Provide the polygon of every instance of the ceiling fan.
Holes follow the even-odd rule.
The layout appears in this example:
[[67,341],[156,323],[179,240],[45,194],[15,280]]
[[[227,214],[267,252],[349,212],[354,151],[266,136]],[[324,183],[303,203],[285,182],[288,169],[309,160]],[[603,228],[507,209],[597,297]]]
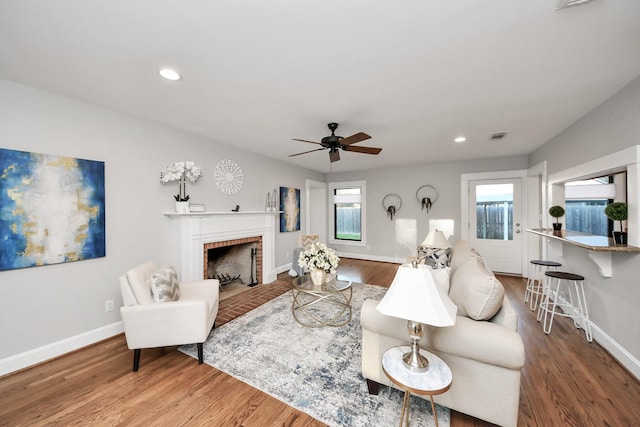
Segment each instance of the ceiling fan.
[[329,153],[330,161],[333,162],[340,160],[339,149],[346,151],[377,155],[383,150],[380,148],[355,146],[351,145],[372,138],[367,133],[360,132],[345,138],[344,137],[335,135],[335,132],[338,127],[338,123],[329,123],[328,127],[331,131],[331,135],[326,137],[322,138],[321,142],[317,142],[301,139],[294,139],[292,140],[320,145],[322,147],[316,149],[290,155],[288,157],[292,157],[317,151],[329,149]]

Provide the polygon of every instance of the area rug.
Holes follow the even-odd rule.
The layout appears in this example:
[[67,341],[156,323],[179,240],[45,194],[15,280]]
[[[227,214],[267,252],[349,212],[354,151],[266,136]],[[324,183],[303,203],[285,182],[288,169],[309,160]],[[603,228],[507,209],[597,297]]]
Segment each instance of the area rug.
[[[304,328],[294,320],[291,313],[292,295],[288,292],[214,330],[204,345],[204,359],[206,363],[242,381],[331,426],[393,426],[399,423],[403,393],[393,388],[382,387],[378,396],[370,395],[361,372],[361,343],[360,310],[365,299],[381,299],[387,288],[369,285],[354,284],[352,301],[353,313],[352,319],[343,327]],[[410,422],[412,426],[435,426],[429,401],[412,396],[411,401]],[[439,426],[449,426],[450,417],[449,408],[437,406]],[[195,358],[197,354],[196,345],[185,345],[178,350]]]

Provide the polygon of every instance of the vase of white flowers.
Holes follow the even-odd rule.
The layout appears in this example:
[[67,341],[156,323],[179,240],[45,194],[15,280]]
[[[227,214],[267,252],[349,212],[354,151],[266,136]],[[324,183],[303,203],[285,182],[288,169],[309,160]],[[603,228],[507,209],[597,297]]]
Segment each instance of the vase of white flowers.
[[181,161],[169,166],[162,170],[160,175],[162,184],[178,181],[179,185],[179,190],[178,194],[173,196],[176,202],[176,212],[181,213],[189,213],[189,202],[190,196],[186,194],[186,184],[187,180],[192,183],[195,183],[202,175],[201,168],[192,161]]
[[309,270],[311,279],[316,286],[320,286],[326,278],[326,274],[335,274],[339,259],[334,250],[329,248],[324,244],[319,242],[315,242],[300,254],[298,262],[300,266]]

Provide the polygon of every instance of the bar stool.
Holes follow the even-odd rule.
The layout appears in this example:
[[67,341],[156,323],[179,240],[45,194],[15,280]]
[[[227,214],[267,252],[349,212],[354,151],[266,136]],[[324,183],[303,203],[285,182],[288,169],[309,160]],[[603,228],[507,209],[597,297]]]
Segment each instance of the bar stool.
[[562,264],[553,261],[539,260],[531,260],[530,263],[527,283],[524,296],[524,301],[525,303],[529,302],[530,310],[534,311],[538,307],[538,302],[541,298],[543,294],[544,282],[544,272],[550,269],[557,270]]
[[[584,328],[586,335],[587,342],[592,342],[592,335],[583,284],[584,277],[580,275],[566,272],[556,271],[548,271],[544,273],[549,279],[548,283],[543,292],[543,299],[539,306],[538,317],[538,322],[544,317],[543,329],[546,334],[550,334],[555,314],[556,315],[573,318],[575,328]],[[570,284],[573,283],[577,306],[575,306]],[[563,282],[567,284],[567,296],[561,288]],[[552,297],[553,302],[549,301]]]

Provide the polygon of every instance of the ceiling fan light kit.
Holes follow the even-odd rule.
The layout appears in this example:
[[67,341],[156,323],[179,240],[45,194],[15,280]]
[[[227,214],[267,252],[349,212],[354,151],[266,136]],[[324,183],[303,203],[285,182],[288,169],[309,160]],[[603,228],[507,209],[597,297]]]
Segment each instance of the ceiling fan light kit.
[[335,132],[338,127],[338,123],[333,122],[328,124],[328,127],[332,134],[323,138],[318,142],[294,138],[293,140],[319,145],[322,147],[311,150],[289,155],[289,157],[292,157],[317,151],[329,150],[330,161],[335,162],[340,160],[340,155],[339,150],[352,152],[376,155],[382,151],[382,148],[356,146],[352,145],[371,138],[372,137],[363,132],[359,132],[350,136],[346,137],[335,135]]

